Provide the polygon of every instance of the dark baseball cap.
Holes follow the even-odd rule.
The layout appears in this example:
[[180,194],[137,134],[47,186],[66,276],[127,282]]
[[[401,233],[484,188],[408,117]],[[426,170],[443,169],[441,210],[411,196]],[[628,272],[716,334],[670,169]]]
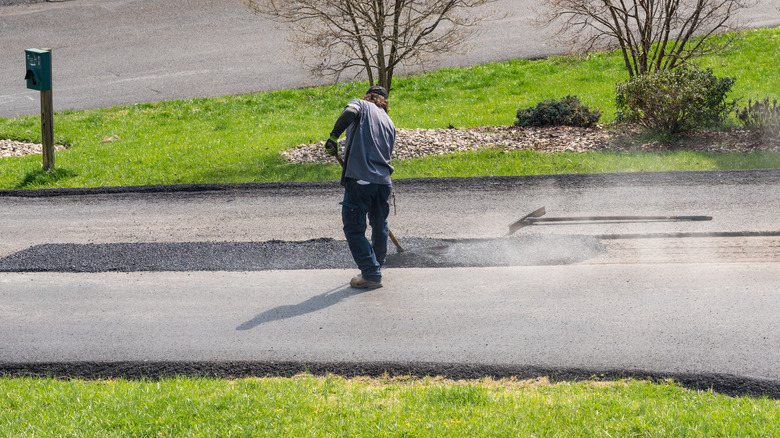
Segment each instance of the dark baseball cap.
[[379,95],[385,98],[386,100],[388,97],[388,93],[387,91],[384,87],[377,85],[373,86],[371,86],[366,93],[366,94],[370,94],[371,93]]

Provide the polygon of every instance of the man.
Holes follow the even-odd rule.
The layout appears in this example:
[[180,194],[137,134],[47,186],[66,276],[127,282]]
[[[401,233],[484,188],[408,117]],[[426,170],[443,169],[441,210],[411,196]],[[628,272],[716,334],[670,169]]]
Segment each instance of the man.
[[[330,155],[338,155],[338,138],[346,130],[346,142],[341,183],[345,190],[344,198],[341,203],[343,228],[350,250],[361,274],[351,279],[350,286],[357,288],[382,288],[381,268],[386,258],[389,230],[387,222],[391,189],[391,175],[394,169],[390,163],[396,133],[394,125],[388,114],[388,94],[385,88],[378,86],[371,86],[362,99],[355,99],[349,102],[336,122],[324,147]],[[371,242],[365,237],[367,217],[372,230]]]

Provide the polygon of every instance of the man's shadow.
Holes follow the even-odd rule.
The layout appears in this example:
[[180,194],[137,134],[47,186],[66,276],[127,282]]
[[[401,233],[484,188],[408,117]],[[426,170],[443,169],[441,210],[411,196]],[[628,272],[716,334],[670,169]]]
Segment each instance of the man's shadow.
[[292,318],[321,310],[334,305],[347,298],[369,291],[369,289],[357,289],[353,288],[348,285],[344,285],[308,299],[306,301],[293,305],[285,305],[274,308],[261,313],[252,319],[238,326],[235,330],[249,330],[266,323],[281,320]]

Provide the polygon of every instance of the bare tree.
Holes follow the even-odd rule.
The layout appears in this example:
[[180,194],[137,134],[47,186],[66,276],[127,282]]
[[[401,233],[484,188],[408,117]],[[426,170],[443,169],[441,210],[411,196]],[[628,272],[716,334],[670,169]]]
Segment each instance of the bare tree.
[[542,0],[549,7],[543,12],[541,21],[546,25],[561,25],[558,36],[567,37],[572,46],[586,51],[619,47],[630,76],[640,75],[657,70],[671,69],[693,57],[715,52],[728,46],[737,35],[714,38],[720,33],[737,29],[735,13],[754,4],[754,0]]
[[397,67],[402,64],[421,64],[433,56],[456,52],[464,47],[464,43],[474,32],[481,19],[472,9],[496,0],[242,0],[244,4],[257,14],[287,23],[294,30],[291,40],[301,48],[302,60],[316,75],[339,78],[343,73],[366,74],[371,85],[379,84],[391,91],[392,79]]

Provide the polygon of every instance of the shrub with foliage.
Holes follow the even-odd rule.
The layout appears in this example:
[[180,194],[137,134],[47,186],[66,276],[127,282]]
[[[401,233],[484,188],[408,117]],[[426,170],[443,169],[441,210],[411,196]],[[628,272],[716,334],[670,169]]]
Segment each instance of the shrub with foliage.
[[762,101],[757,101],[754,103],[749,99],[748,106],[738,111],[737,116],[746,128],[759,130],[764,135],[776,141],[780,141],[780,106],[777,99],[770,103],[770,99],[767,98]]
[[586,106],[581,103],[577,96],[573,96],[569,95],[559,100],[548,100],[539,103],[534,107],[517,110],[517,119],[514,124],[522,127],[563,126],[589,127],[597,123],[601,115],[601,111],[597,109],[592,111]]
[[651,131],[667,133],[677,133],[700,128],[714,127],[722,123],[730,113],[736,109],[736,101],[727,101],[726,97],[737,79],[730,77],[717,78],[710,69],[702,70],[689,66],[681,66],[671,70],[664,70],[633,77],[626,82],[617,84],[616,109],[617,121],[635,123]]

